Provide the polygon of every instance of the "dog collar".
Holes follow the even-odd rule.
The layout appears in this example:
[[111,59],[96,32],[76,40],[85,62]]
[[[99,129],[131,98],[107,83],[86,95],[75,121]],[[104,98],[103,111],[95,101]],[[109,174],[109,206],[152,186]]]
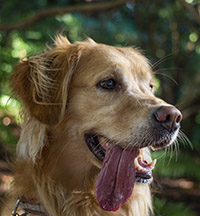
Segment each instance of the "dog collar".
[[[23,197],[19,199],[18,199],[16,203],[15,207],[12,213],[12,216],[27,216],[25,215],[30,214],[38,216],[48,216],[45,209],[43,205],[39,203],[35,200],[31,199],[27,199]],[[19,207],[20,206],[23,211],[23,213],[21,215],[17,213],[17,211]]]

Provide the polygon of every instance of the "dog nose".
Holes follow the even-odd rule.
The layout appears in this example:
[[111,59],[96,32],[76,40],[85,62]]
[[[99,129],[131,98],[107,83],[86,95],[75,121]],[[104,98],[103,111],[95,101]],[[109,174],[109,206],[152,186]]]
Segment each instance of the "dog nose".
[[174,132],[180,125],[180,123],[182,119],[182,115],[180,111],[176,108],[171,106],[160,106],[162,107],[158,107],[153,114],[157,122],[158,122],[166,129],[170,132]]

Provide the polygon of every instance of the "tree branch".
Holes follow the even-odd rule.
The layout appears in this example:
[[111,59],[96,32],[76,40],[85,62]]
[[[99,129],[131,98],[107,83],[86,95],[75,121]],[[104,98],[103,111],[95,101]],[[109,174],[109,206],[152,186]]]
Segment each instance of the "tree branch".
[[91,3],[79,4],[71,6],[62,7],[47,9],[42,10],[35,12],[35,14],[26,20],[18,23],[12,24],[0,24],[0,31],[5,31],[7,32],[18,29],[18,30],[27,28],[46,18],[59,15],[62,16],[68,13],[81,12],[100,11],[118,7],[123,5],[128,2],[130,2],[133,0],[117,0],[113,1],[107,1],[95,3]]
[[200,109],[200,105],[196,105],[192,106],[182,111],[184,118],[187,118],[194,114],[197,114],[198,113]]
[[171,201],[172,202],[183,202],[188,206],[195,211],[199,213],[199,211],[200,193],[198,189],[200,185],[198,181],[197,180],[195,181],[182,178],[180,179],[173,179],[164,177],[160,177],[156,176],[158,177],[154,177],[154,182],[157,182],[154,187],[154,192],[156,197],[160,199],[164,198]]
[[180,3],[181,4],[187,9],[189,10],[193,17],[200,26],[200,17],[198,13],[197,12],[194,7],[193,7],[189,4],[184,1],[186,0],[178,0]]

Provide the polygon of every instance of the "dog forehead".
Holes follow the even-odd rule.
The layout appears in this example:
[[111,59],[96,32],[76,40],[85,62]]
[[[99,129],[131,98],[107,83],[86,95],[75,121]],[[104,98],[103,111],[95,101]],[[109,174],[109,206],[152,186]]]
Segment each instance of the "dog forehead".
[[132,76],[133,74],[134,79],[140,80],[144,80],[149,79],[152,77],[152,72],[148,59],[143,55],[136,49],[132,48],[118,48],[123,54],[125,58],[129,60],[131,66],[131,70],[130,71]]
[[149,65],[148,61],[138,50],[131,48],[122,48],[110,46],[102,44],[97,44],[87,49],[87,47],[85,48],[78,67],[80,72],[82,71],[82,79],[93,76],[92,77],[105,71],[115,72],[116,73],[120,73],[121,75],[125,75],[128,79],[131,77],[139,79],[150,79],[152,76],[151,69]]

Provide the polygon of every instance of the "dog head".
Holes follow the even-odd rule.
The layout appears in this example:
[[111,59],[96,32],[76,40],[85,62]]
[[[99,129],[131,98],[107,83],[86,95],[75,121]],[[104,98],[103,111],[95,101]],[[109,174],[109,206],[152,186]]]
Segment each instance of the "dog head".
[[[135,170],[133,160],[138,157],[139,149],[147,147],[151,147],[156,150],[168,146],[176,139],[179,129],[182,116],[179,110],[160,99],[154,96],[154,87],[153,74],[147,59],[137,50],[132,48],[118,48],[96,43],[90,39],[84,42],[78,42],[74,44],[70,44],[66,38],[60,36],[55,40],[56,47],[47,52],[23,62],[16,66],[14,75],[12,77],[12,85],[15,92],[20,98],[28,110],[30,119],[34,119],[54,134],[64,147],[66,152],[73,148],[80,151],[83,165],[84,160],[91,164],[102,168],[97,180],[96,193],[100,204],[103,209],[116,211],[130,197],[134,185],[135,171],[129,173],[123,170]],[[147,162],[143,163],[143,167],[148,166]],[[39,151],[41,150],[41,146],[35,147]],[[28,148],[27,150],[29,155],[32,156]],[[124,190],[124,185],[128,185]],[[108,187],[104,187],[107,183]]]

